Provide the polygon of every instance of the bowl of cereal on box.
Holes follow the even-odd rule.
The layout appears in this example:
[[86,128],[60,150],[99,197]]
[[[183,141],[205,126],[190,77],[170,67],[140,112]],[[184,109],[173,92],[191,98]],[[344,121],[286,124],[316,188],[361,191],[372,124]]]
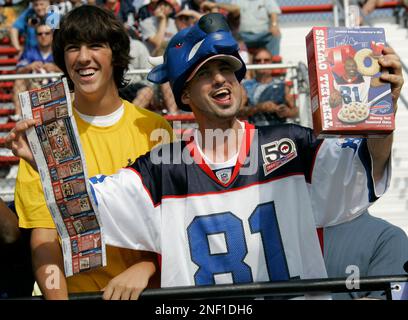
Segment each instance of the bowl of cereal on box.
[[370,110],[370,106],[366,103],[358,102],[351,102],[351,103],[343,105],[340,109],[338,113],[338,119],[343,122],[346,123],[352,124],[357,123],[364,121],[368,118]]

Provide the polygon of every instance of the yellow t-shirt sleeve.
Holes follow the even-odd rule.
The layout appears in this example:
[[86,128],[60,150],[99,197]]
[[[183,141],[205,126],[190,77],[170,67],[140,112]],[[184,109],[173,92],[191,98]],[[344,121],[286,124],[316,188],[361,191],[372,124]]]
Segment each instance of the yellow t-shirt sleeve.
[[168,121],[161,117],[160,118],[159,126],[158,127],[168,132],[170,141],[163,141],[159,143],[169,143],[175,140],[173,134],[173,130],[171,126]]
[[20,160],[19,168],[16,181],[15,194],[15,205],[19,220],[19,226],[26,229],[37,228],[56,228],[51,215],[46,205],[45,199],[39,175],[28,163],[23,160]]
[[[175,140],[173,130],[170,124],[165,118],[158,114],[149,110],[140,108],[133,105],[130,105],[138,112],[139,118],[144,120],[138,123],[139,126],[143,127],[142,132],[148,133],[148,136],[145,137],[148,144],[148,149],[144,151],[148,152],[156,146],[162,144],[169,143]],[[143,152],[136,157],[144,154],[146,152]],[[159,129],[159,131],[155,131]],[[162,130],[166,132],[161,131]]]

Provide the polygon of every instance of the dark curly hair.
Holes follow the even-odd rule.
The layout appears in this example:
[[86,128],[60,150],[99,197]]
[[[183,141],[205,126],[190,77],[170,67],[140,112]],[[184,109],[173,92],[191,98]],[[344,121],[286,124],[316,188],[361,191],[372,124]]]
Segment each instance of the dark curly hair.
[[64,48],[69,44],[77,44],[108,43],[112,51],[112,63],[114,80],[117,88],[123,88],[128,82],[124,79],[124,75],[128,68],[130,57],[129,53],[130,49],[130,42],[129,37],[122,23],[110,12],[100,7],[88,5],[83,5],[74,9],[65,15],[61,20],[59,28],[54,31],[53,45],[52,47],[54,60],[56,64],[64,73],[67,77],[70,88],[73,89],[73,84],[68,74],[64,58]]

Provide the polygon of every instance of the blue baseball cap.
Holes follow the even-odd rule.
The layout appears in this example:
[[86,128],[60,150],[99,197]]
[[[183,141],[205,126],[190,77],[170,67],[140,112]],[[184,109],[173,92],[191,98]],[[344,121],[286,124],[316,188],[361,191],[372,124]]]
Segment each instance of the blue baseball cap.
[[152,82],[160,84],[169,81],[178,107],[186,111],[191,111],[189,106],[181,103],[181,95],[185,85],[205,63],[211,60],[216,59],[225,61],[233,67],[237,80],[240,81],[244,78],[246,71],[246,66],[239,54],[239,46],[231,32],[227,22],[222,14],[216,13],[211,13],[201,17],[197,23],[193,26],[182,30],[175,35],[170,41],[164,54],[163,63],[153,68],[149,73],[147,79]]

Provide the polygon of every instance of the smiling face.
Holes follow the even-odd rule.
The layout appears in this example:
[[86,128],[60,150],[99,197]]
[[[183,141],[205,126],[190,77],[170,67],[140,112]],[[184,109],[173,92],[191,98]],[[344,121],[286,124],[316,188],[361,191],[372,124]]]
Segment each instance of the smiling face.
[[201,67],[187,84],[182,94],[181,99],[183,103],[189,105],[197,118],[212,121],[226,120],[234,118],[238,112],[241,104],[241,87],[235,75],[233,67],[225,61],[219,60],[210,60]]
[[83,43],[81,44],[68,44],[64,49],[65,66],[66,66],[68,74],[74,85],[75,92],[76,96],[81,95],[85,97],[108,95],[111,89],[117,91],[113,75],[112,58],[112,51],[108,43],[97,43],[89,44]]
[[45,17],[47,12],[47,9],[50,5],[50,1],[48,0],[36,0],[32,2],[32,7],[35,13],[40,17]]
[[357,76],[358,74],[357,64],[353,58],[347,58],[344,65],[345,71],[347,77],[350,78]]
[[[89,84],[101,76],[103,79],[108,80],[106,84],[98,82],[100,86],[105,86],[106,90],[106,94],[110,95],[112,92],[107,90],[120,88],[126,85],[124,74],[128,67],[130,59],[129,51],[130,47],[129,37],[120,21],[116,19],[113,13],[96,6],[82,5],[72,10],[62,17],[60,24],[60,28],[55,30],[52,46],[54,60],[56,64],[64,73],[67,77],[70,88],[75,90],[76,95],[78,90],[84,90],[84,79]],[[88,66],[92,69],[88,77],[94,70],[97,75],[93,78],[80,77],[74,70],[79,68],[86,69]],[[114,85],[112,85],[111,78],[113,72]],[[80,50],[82,47],[87,50]]]

